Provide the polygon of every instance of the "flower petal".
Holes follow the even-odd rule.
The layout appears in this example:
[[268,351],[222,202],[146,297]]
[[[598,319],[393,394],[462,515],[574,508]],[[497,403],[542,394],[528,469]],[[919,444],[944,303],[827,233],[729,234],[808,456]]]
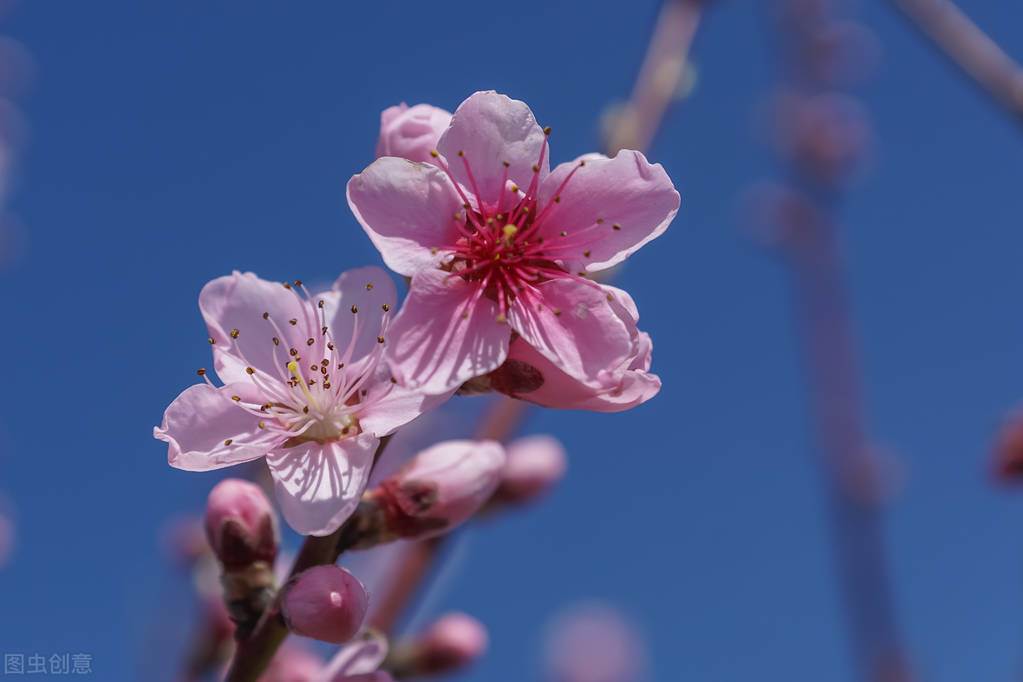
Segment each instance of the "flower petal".
[[154,427],[154,437],[169,444],[168,459],[171,466],[190,471],[206,471],[225,467],[260,458],[277,443],[273,437],[258,428],[259,418],[247,412],[232,401],[231,395],[239,395],[244,401],[259,403],[260,397],[249,395],[253,390],[251,384],[242,383],[228,385],[218,389],[204,383],[191,386],[183,391],[166,409],[161,427]]
[[276,496],[283,515],[292,528],[302,535],[326,536],[337,529],[354,511],[366,485],[379,439],[366,432],[355,437],[323,444],[311,441],[289,448],[275,450],[266,456],[274,480]]
[[[511,393],[514,397],[543,406],[553,408],[586,410],[600,412],[619,412],[633,408],[655,396],[660,391],[661,383],[659,377],[646,371],[649,367],[649,353],[645,353],[632,363],[647,366],[627,369],[616,380],[601,387],[587,385],[569,376],[534,349],[520,339],[511,343],[507,364],[522,363],[535,369],[542,376],[543,382],[539,388],[522,394]],[[649,337],[641,334],[649,342]]]
[[393,157],[381,157],[361,173],[352,177],[347,186],[347,194],[349,205],[355,216],[379,251],[388,267],[402,275],[411,276],[421,269],[434,267],[443,255],[442,248],[454,244],[459,236],[454,217],[462,208],[462,201],[445,173],[437,167]]
[[[318,331],[318,322],[310,317],[308,308],[293,290],[286,289],[282,283],[263,280],[252,273],[236,273],[212,280],[203,287],[199,299],[200,309],[214,343],[213,350],[218,374],[225,383],[246,380],[245,367],[251,366],[276,379],[281,376],[278,365],[283,363],[288,347],[302,348],[313,331]],[[273,338],[282,335],[281,344],[278,350],[283,362],[276,361]],[[290,325],[289,320],[297,320],[295,325]],[[265,312],[273,322],[263,317]]]
[[[539,191],[541,211],[545,211],[539,231],[546,240],[550,256],[561,261],[567,270],[574,272],[603,270],[616,264],[665,231],[679,208],[680,196],[661,164],[650,164],[641,152],[623,149],[614,158],[589,158],[582,167],[578,161],[559,165],[544,181]],[[572,178],[562,187],[565,179],[574,171]],[[559,239],[567,246],[559,250]]]
[[[453,175],[462,186],[478,191],[484,204],[495,205],[503,188],[504,162],[509,163],[507,178],[524,189],[528,187],[533,177],[532,166],[538,163],[545,139],[544,133],[526,104],[493,91],[475,92],[461,104],[455,112],[450,125],[438,143],[438,150],[445,158]],[[549,173],[549,154],[545,154],[540,170],[540,181]],[[465,161],[470,166],[475,183],[475,187],[466,170]],[[460,151],[464,153],[464,160],[457,155]]]
[[441,394],[453,390],[469,379],[485,374],[499,366],[506,356],[510,335],[509,327],[497,321],[497,304],[482,295],[473,303],[475,288],[460,278],[439,270],[428,270],[414,276],[404,305],[390,327],[387,360],[395,377],[404,387],[430,394]]
[[369,674],[375,672],[386,657],[389,648],[386,638],[375,630],[366,629],[354,640],[344,646],[324,668],[316,682],[338,682],[345,679],[349,676]]
[[621,365],[632,349],[632,343],[627,326],[609,302],[610,294],[596,284],[560,277],[537,286],[540,301],[523,304],[521,296],[509,310],[509,323],[524,341],[572,377],[595,386],[600,386],[610,369]]
[[357,373],[359,361],[370,355],[379,345],[378,337],[382,335],[385,317],[393,317],[397,297],[395,285],[389,274],[380,267],[369,266],[346,271],[335,281],[329,296],[323,296],[325,318],[338,352],[343,354],[354,338],[354,345],[350,364]]
[[[367,406],[357,412],[361,428],[379,437],[389,435],[399,428],[411,422],[424,413],[441,405],[453,395],[455,389],[436,395],[430,395],[395,384],[389,380],[389,376],[385,376],[381,380],[372,384],[362,402]],[[381,367],[385,375],[390,373],[388,369]]]

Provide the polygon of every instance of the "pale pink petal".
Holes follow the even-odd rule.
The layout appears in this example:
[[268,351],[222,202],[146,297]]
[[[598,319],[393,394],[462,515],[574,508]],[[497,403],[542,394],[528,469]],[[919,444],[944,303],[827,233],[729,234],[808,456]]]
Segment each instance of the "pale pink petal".
[[[519,338],[510,345],[508,363],[523,363],[535,369],[542,376],[543,383],[538,389],[513,396],[540,405],[553,408],[586,410],[601,412],[619,412],[633,408],[655,396],[659,392],[661,385],[660,379],[643,368],[626,369],[614,380],[602,387],[589,386],[567,375]],[[649,352],[644,357],[647,369],[649,366]]]
[[388,654],[388,643],[385,637],[373,630],[366,629],[356,640],[345,645],[324,668],[317,682],[340,682],[348,676],[370,674],[377,670]]
[[[528,187],[533,176],[532,165],[539,163],[545,136],[529,108],[525,103],[491,91],[474,93],[458,107],[449,127],[438,142],[438,150],[445,157],[452,173],[462,186],[478,191],[485,204],[495,205],[503,186],[505,168],[503,162],[509,163],[507,178],[524,189]],[[549,165],[547,152],[540,167],[540,180],[547,176]],[[475,180],[475,185],[464,167],[466,160]],[[464,152],[464,159],[457,154]]]
[[427,104],[420,104],[410,107],[403,103],[386,109],[381,114],[380,134],[376,151],[376,157],[388,156],[405,158],[409,160],[429,163],[433,160],[429,152],[436,150],[440,136],[450,123],[452,116],[450,112]]
[[276,444],[267,433],[258,428],[259,417],[247,412],[232,400],[232,395],[237,395],[247,402],[259,403],[261,398],[251,395],[251,384],[239,383],[216,388],[206,384],[196,384],[184,390],[166,409],[161,427],[154,427],[154,437],[168,443],[168,461],[172,467],[193,471],[203,471],[221,468],[259,458]]
[[313,441],[302,443],[293,447],[278,449],[268,454],[267,459],[274,482],[276,495],[282,514],[292,528],[302,535],[326,536],[337,529],[354,511],[366,485],[379,439],[367,432],[357,436],[323,444]]
[[379,369],[388,375],[384,380],[372,384],[363,400],[366,408],[359,408],[357,415],[362,429],[379,437],[391,434],[400,427],[413,421],[425,412],[440,406],[453,395],[454,389],[437,395],[430,395],[398,385],[389,381],[389,371],[385,366]]
[[509,323],[522,339],[566,373],[581,381],[599,386],[608,372],[621,364],[630,355],[632,343],[628,327],[609,302],[609,294],[598,285],[566,278],[559,278],[538,285],[539,301],[522,302],[521,296],[509,311]]
[[[640,151],[622,150],[613,158],[596,158],[587,160],[582,168],[577,161],[559,165],[541,185],[539,202],[544,211],[540,232],[549,246],[548,255],[562,262],[570,272],[597,271],[609,268],[664,232],[673,219],[680,205],[680,196],[661,164],[650,164]],[[574,171],[571,178],[562,189],[565,179]]]
[[352,177],[347,186],[348,204],[389,268],[408,277],[421,269],[434,267],[443,255],[444,247],[452,245],[459,237],[454,217],[462,208],[462,201],[445,173],[435,166],[393,157],[381,157],[361,173]]
[[509,326],[497,321],[498,313],[497,304],[483,295],[472,303],[475,288],[459,277],[437,270],[427,270],[413,277],[409,293],[401,311],[393,322],[388,333],[388,362],[396,378],[405,387],[431,394],[442,394],[456,388],[469,379],[485,374],[499,366],[506,356],[510,335]]
[[[210,336],[214,341],[213,349],[217,372],[224,382],[248,380],[244,367],[251,366],[272,377],[280,377],[272,339],[282,335],[280,348],[302,347],[318,326],[294,291],[287,289],[282,283],[263,280],[251,273],[236,273],[212,280],[202,289],[199,299],[200,310],[206,322]],[[272,318],[280,332],[276,331],[270,320],[263,317],[265,312]],[[288,323],[294,318],[296,325]]]
[[386,271],[378,267],[370,266],[346,271],[335,281],[329,296],[319,297],[325,301],[324,310],[326,322],[330,328],[332,341],[338,346],[338,352],[345,353],[354,335],[355,343],[350,364],[358,374],[359,361],[367,357],[377,348],[385,317],[393,317],[397,294],[393,281]]

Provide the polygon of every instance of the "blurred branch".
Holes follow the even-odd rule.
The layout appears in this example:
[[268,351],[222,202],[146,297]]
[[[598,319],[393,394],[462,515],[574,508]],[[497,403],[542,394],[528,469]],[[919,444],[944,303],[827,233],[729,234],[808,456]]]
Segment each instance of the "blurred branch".
[[843,47],[822,38],[833,34],[837,20],[830,15],[831,3],[778,0],[779,32],[786,77],[777,94],[776,124],[788,180],[782,192],[788,208],[779,215],[798,315],[798,333],[804,349],[812,421],[821,454],[832,524],[832,537],[854,660],[860,679],[870,682],[907,682],[912,679],[896,617],[883,530],[882,503],[885,490],[868,429],[847,283],[837,224],[837,202],[845,193],[857,163],[866,153],[870,127],[860,104],[843,90],[843,72],[825,67]]
[[924,36],[968,77],[983,89],[1018,123],[1023,124],[1023,68],[973,22],[955,5],[947,0],[890,0]]
[[606,137],[607,153],[612,156],[624,148],[643,151],[649,147],[671,102],[679,97],[679,89],[688,64],[688,54],[705,5],[710,0],[666,0],[661,9],[645,57],[628,102],[613,114]]

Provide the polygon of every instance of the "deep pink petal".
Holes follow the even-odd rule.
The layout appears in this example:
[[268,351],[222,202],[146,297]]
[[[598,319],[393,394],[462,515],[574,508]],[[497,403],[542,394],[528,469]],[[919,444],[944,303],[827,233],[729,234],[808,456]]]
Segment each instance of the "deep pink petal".
[[251,395],[251,384],[244,383],[228,385],[218,389],[204,383],[191,386],[183,391],[166,409],[161,427],[154,427],[154,437],[169,444],[168,459],[171,466],[192,471],[204,471],[226,467],[259,458],[267,453],[276,443],[267,439],[270,435],[258,428],[259,417],[247,412],[232,401],[231,396],[238,395],[248,402],[259,404],[259,397]]
[[396,378],[404,387],[432,394],[441,394],[453,390],[469,379],[485,374],[499,366],[506,356],[510,334],[508,326],[497,321],[497,304],[483,295],[472,304],[475,287],[467,284],[460,278],[439,270],[428,270],[413,276],[409,294],[400,312],[393,322],[388,333],[388,362]]
[[[561,164],[546,178],[540,189],[540,204],[544,212],[540,231],[549,248],[547,254],[562,262],[567,270],[574,272],[603,270],[616,264],[665,231],[679,208],[680,196],[661,164],[650,164],[641,152],[622,150],[613,158],[589,158],[581,168],[578,162]],[[574,174],[563,189],[559,189],[566,178],[575,169]],[[566,244],[562,250],[557,247],[559,243]],[[553,204],[556,195],[560,199]]]
[[[275,346],[272,340],[275,336],[282,336],[277,352],[286,354],[288,347],[304,347],[305,342],[318,328],[318,322],[309,315],[307,308],[293,290],[286,289],[282,283],[263,280],[251,273],[237,273],[212,280],[201,291],[198,304],[214,343],[213,350],[218,374],[224,382],[248,381],[244,368],[251,366],[272,377],[279,377],[278,362],[275,358]],[[265,312],[273,319],[280,331],[276,331],[269,319],[263,318]],[[295,325],[289,324],[290,320],[297,320]]]
[[351,438],[322,444],[312,441],[287,448],[277,449],[266,456],[274,482],[276,495],[282,514],[293,529],[304,535],[326,536],[337,529],[354,511],[366,485],[379,439],[367,432]]
[[538,305],[531,301],[523,304],[521,296],[509,311],[509,323],[522,339],[566,373],[581,381],[599,386],[610,369],[619,366],[629,355],[632,349],[632,342],[628,327],[609,302],[609,294],[597,284],[562,278],[542,283],[537,287],[540,297]]
[[619,412],[633,408],[655,396],[660,391],[661,383],[657,376],[646,371],[649,367],[649,353],[634,358],[630,365],[645,364],[645,368],[635,367],[619,372],[614,380],[609,377],[606,385],[598,387],[587,385],[567,375],[520,339],[511,343],[507,362],[523,363],[532,367],[542,376],[543,382],[538,389],[514,396],[523,400],[551,408],[587,410],[601,412]]
[[450,112],[427,104],[420,104],[410,107],[403,103],[386,109],[381,114],[380,134],[376,151],[376,157],[388,156],[399,157],[414,161],[430,163],[432,159],[430,152],[437,149],[439,138],[449,125],[452,116]]
[[422,269],[434,267],[443,255],[443,247],[453,244],[459,236],[454,219],[455,213],[461,211],[463,203],[447,176],[437,167],[393,157],[381,157],[361,173],[352,177],[347,186],[348,202],[355,216],[381,254],[388,267],[407,277]]
[[[458,153],[463,152],[484,203],[494,205],[498,200],[504,176],[504,161],[509,164],[508,179],[524,189],[528,187],[533,176],[532,166],[539,162],[545,136],[529,108],[525,103],[491,91],[474,93],[458,107],[449,127],[438,142],[438,150],[445,157],[452,173],[462,186],[472,189],[474,186]],[[549,169],[549,153],[546,153],[540,169],[540,180],[547,176]]]

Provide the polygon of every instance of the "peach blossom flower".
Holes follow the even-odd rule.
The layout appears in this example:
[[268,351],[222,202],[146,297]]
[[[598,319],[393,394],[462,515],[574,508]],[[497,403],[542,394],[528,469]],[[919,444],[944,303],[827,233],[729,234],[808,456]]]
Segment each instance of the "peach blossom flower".
[[640,152],[625,150],[613,158],[591,155],[549,170],[547,129],[541,129],[526,104],[493,92],[477,92],[460,105],[438,143],[431,164],[384,156],[348,182],[349,205],[391,270],[411,278],[410,294],[391,327],[395,340],[387,352],[395,377],[405,386],[438,395],[497,368],[507,359],[513,336],[570,379],[596,391],[616,391],[634,365],[645,371],[643,340],[634,330],[636,314],[624,313],[615,293],[586,276],[613,266],[668,229],[681,200],[661,165],[649,163]]

